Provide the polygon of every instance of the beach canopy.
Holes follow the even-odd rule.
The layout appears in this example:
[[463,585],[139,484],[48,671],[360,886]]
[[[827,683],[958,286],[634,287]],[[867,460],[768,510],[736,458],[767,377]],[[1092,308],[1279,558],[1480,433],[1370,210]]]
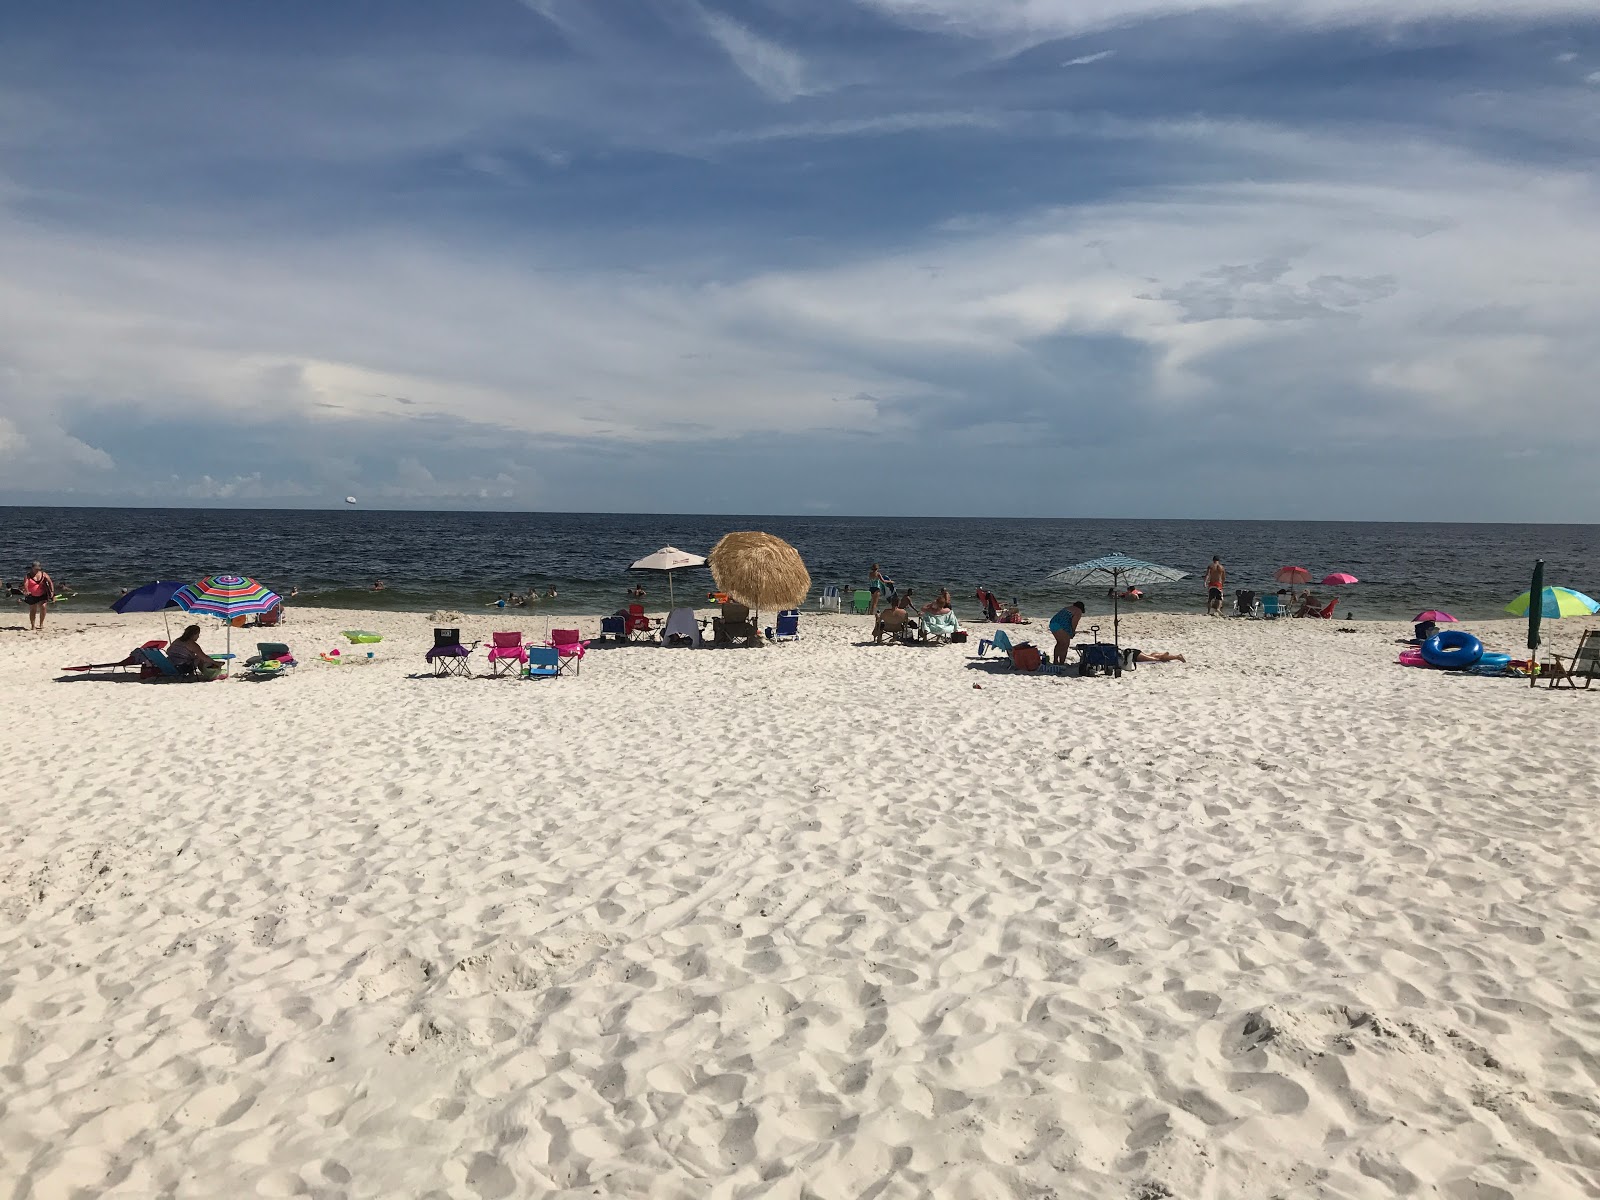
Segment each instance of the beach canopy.
[[[1539,587],[1540,600],[1537,609],[1537,616],[1552,619],[1590,614],[1600,611],[1600,603],[1580,592],[1568,588],[1552,587]],[[1533,591],[1519,594],[1504,610],[1516,616],[1529,615]],[[1537,626],[1530,622],[1530,636],[1537,636]]]
[[1173,582],[1188,577],[1186,572],[1116,553],[1059,569],[1046,576],[1049,581],[1075,585],[1107,581],[1113,590],[1113,632],[1114,644],[1120,653],[1120,591],[1128,585]]
[[771,534],[755,531],[741,531],[727,534],[712,548],[706,559],[718,589],[757,612],[799,607],[810,591],[811,580],[802,558],[792,545]]
[[283,603],[279,596],[254,580],[240,575],[219,574],[205,577],[197,583],[184,585],[175,592],[173,597],[179,607],[186,612],[217,616],[227,624],[228,651],[231,655],[231,622],[235,617],[264,614]]
[[1437,623],[1456,623],[1457,619],[1450,614],[1441,610],[1429,609],[1421,612],[1412,618],[1413,623],[1418,623],[1430,621]]
[[667,546],[631,564],[631,569],[640,570],[661,571],[667,574],[669,589],[669,600],[676,602],[673,592],[672,572],[678,569],[685,569],[703,566],[707,563],[705,557],[693,554],[671,546]]
[[1307,584],[1310,580],[1312,574],[1304,567],[1287,565],[1279,567],[1274,576],[1276,582],[1289,585]]
[[1320,582],[1325,586],[1343,586],[1356,584],[1360,581],[1352,574],[1342,572],[1335,572],[1324,577]]

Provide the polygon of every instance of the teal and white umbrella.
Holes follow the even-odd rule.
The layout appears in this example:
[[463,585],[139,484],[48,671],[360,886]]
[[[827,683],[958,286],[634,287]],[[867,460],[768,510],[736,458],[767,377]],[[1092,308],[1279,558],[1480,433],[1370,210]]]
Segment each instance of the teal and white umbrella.
[[1187,577],[1187,572],[1114,553],[1107,556],[1061,568],[1047,575],[1047,580],[1073,585],[1108,581],[1112,590],[1114,613],[1114,642],[1120,655],[1119,593],[1128,586],[1174,582]]

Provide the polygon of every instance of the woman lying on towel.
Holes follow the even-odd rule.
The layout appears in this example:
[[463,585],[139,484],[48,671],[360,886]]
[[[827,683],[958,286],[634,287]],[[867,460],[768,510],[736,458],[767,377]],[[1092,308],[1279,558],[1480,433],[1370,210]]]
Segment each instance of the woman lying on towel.
[[1141,663],[1151,663],[1186,662],[1186,658],[1181,654],[1177,654],[1165,652],[1148,652],[1137,649],[1123,651],[1125,655],[1131,655],[1132,662]]

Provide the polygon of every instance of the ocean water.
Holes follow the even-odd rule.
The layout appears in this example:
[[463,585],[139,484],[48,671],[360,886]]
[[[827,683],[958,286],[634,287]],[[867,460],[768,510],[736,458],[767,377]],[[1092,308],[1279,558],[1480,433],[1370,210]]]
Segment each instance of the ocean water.
[[[1051,569],[1116,551],[1189,571],[1191,579],[1147,589],[1149,607],[1181,611],[1204,610],[1203,570],[1216,553],[1229,569],[1229,586],[1274,590],[1273,573],[1282,564],[1304,565],[1318,578],[1333,571],[1353,572],[1362,582],[1341,590],[1340,617],[1405,618],[1433,606],[1467,619],[1494,617],[1526,585],[1536,557],[1547,561],[1547,581],[1600,596],[1600,526],[1239,521],[821,517],[183,509],[0,508],[0,577],[13,587],[29,561],[38,558],[72,596],[68,608],[102,609],[124,589],[157,578],[191,579],[223,570],[250,575],[304,605],[474,611],[507,592],[558,591],[537,610],[547,614],[612,612],[635,581],[645,584],[649,609],[667,607],[664,578],[628,571],[629,563],[667,544],[703,554],[730,529],[763,529],[794,543],[808,564],[816,593],[826,583],[865,585],[871,563],[920,598],[948,585],[960,612],[975,613],[972,592],[982,585],[1039,616],[1081,597],[1095,613],[1109,608],[1104,589],[1067,589],[1044,580]],[[703,600],[713,581],[706,570],[675,576],[679,601]],[[369,590],[381,578],[387,590]]]

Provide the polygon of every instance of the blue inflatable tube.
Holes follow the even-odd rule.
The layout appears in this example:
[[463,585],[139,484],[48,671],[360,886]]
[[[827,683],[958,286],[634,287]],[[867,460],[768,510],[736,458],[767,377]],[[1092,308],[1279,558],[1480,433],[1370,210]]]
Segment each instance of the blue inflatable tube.
[[1463,630],[1447,630],[1435,634],[1424,642],[1420,648],[1421,657],[1431,666],[1446,669],[1464,669],[1476,665],[1483,656],[1484,650],[1481,640]]

